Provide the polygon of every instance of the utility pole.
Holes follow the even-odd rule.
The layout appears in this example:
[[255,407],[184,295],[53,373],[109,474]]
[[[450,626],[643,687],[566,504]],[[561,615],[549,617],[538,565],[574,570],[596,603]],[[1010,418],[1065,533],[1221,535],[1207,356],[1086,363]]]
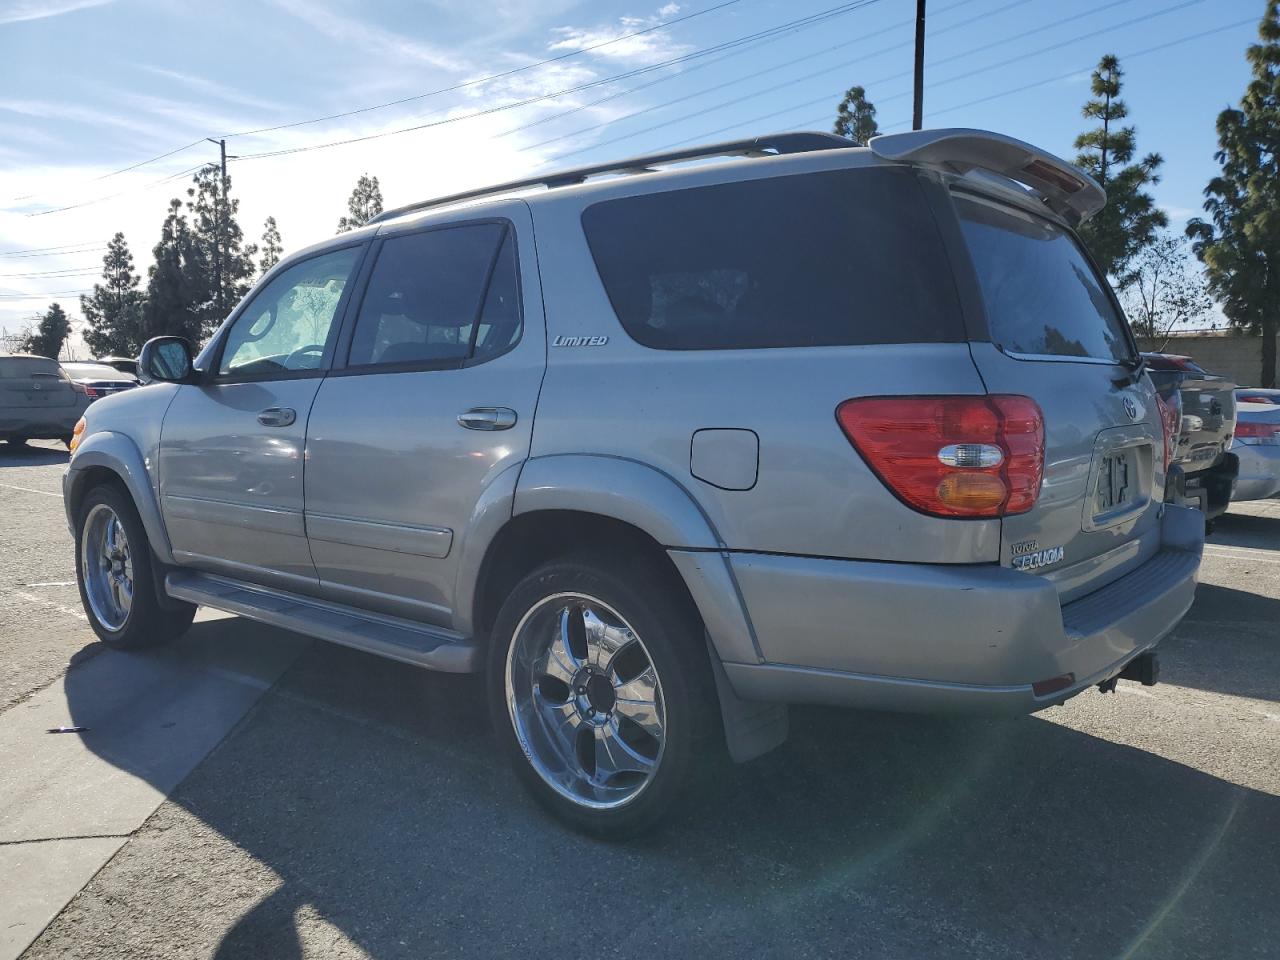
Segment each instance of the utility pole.
[[925,21],[926,0],[917,0],[916,28],[915,34],[914,83],[913,113],[912,130],[920,130],[922,126],[924,69]]
[[223,272],[225,237],[225,227],[224,220],[227,203],[227,160],[225,139],[205,138],[210,142],[218,144],[220,149],[220,201],[218,205],[215,226],[215,275],[216,293],[215,300],[219,321],[225,314]]

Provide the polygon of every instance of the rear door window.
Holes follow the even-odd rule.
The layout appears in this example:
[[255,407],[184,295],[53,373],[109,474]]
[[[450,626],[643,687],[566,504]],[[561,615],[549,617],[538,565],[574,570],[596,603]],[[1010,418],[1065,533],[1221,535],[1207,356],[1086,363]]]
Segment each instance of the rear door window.
[[936,225],[915,176],[906,170],[864,169],[835,171],[738,182],[610,200],[586,208],[581,222],[608,296],[624,328],[639,343],[661,349],[697,350],[961,341],[965,338],[953,282]]
[[518,339],[520,328],[513,242],[504,223],[476,223],[393,237],[382,243],[356,320],[348,362],[349,367],[380,365],[458,366],[471,356],[484,357],[499,354]]
[[984,297],[991,340],[1007,353],[1028,356],[1078,357],[1123,362],[1134,358],[1122,315],[1117,311],[1102,281],[1070,233],[1046,219],[1001,204],[959,195],[955,196],[960,222]]

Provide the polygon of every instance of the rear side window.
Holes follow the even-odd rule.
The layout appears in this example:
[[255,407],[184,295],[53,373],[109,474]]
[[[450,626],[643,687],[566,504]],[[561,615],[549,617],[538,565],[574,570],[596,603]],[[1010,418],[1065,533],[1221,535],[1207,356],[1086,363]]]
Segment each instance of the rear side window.
[[1007,352],[1026,355],[1093,358],[1121,362],[1131,360],[1133,356],[1125,331],[1125,321],[1113,305],[1104,285],[1070,234],[1048,220],[1003,205],[957,196],[955,204],[984,297],[991,340]]
[[688,350],[847,345],[964,340],[964,333],[949,266],[920,186],[908,170],[863,169],[816,173],[724,184],[605,201],[587,208],[582,217],[585,234],[607,293],[624,328],[638,342],[654,348]]
[[460,364],[469,357],[486,357],[503,351],[519,338],[520,324],[513,241],[506,225],[485,222],[390,238],[383,243],[369,281],[354,330],[348,366],[401,364],[442,365]]
[[0,379],[24,379],[39,375],[57,377],[61,378],[62,374],[59,364],[55,360],[39,358],[13,357],[4,358],[0,356]]

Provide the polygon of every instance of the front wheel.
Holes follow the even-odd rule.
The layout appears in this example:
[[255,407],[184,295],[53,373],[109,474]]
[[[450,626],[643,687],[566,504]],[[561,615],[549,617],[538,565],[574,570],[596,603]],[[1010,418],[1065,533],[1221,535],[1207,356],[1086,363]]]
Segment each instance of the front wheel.
[[130,649],[166,642],[177,638],[189,628],[197,608],[191,604],[174,602],[170,608],[161,606],[155,587],[151,551],[140,517],[128,493],[115,485],[102,485],[89,490],[80,506],[76,531],[76,574],[83,606],[96,636],[111,647]]
[[590,559],[558,561],[534,571],[516,586],[499,612],[492,636],[488,668],[493,723],[498,737],[521,779],[537,800],[566,822],[593,835],[618,838],[650,830],[688,793],[720,751],[717,701],[700,620],[691,604],[655,570],[629,571],[625,580]]

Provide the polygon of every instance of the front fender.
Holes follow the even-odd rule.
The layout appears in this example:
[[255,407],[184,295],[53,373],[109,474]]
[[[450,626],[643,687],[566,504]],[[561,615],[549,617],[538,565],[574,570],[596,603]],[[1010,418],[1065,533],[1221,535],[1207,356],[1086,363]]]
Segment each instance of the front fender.
[[125,434],[112,431],[98,431],[83,440],[72,458],[63,482],[64,504],[74,536],[74,507],[84,492],[84,486],[91,468],[104,468],[114,473],[123,483],[130,494],[137,509],[156,559],[165,564],[173,563],[172,551],[145,460],[134,441]]

